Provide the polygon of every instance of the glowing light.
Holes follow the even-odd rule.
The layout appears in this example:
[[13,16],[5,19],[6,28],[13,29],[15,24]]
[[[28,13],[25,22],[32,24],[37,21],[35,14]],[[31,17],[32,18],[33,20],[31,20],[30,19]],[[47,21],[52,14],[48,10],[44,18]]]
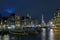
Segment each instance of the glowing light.
[[11,29],[11,27],[8,27],[8,29]]
[[55,40],[54,37],[55,33],[54,35],[54,30],[52,28],[50,31],[50,40]]
[[55,26],[53,22],[51,20],[50,25],[51,26]]
[[11,39],[15,40],[13,39],[15,39],[14,35]]
[[11,13],[15,12],[15,9],[13,8],[9,8],[5,10],[6,12]]
[[36,27],[41,27],[41,25],[36,25]]
[[46,33],[45,34],[46,30],[45,28],[42,28],[42,40],[45,40],[46,36],[45,37]]
[[11,25],[12,28],[15,28],[15,25]]
[[4,35],[3,38],[3,40],[9,40],[9,35]]
[[53,29],[50,30],[53,31]]
[[50,22],[50,24],[53,24],[53,22]]
[[55,26],[53,23],[52,26]]
[[36,27],[34,26],[36,25],[32,24],[28,27]]
[[12,29],[13,28],[14,30],[15,26],[16,25],[12,25],[8,26],[8,29]]

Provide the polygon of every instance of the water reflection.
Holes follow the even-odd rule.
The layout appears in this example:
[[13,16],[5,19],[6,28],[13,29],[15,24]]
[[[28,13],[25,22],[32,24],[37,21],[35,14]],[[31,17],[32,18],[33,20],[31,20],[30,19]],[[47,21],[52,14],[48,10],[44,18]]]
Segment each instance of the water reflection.
[[45,40],[46,36],[45,38],[46,32],[45,34],[46,30],[45,28],[42,28],[43,32],[42,33],[42,40]]
[[54,30],[52,28],[50,31],[50,40],[55,40],[55,39],[54,36],[55,38]]
[[42,28],[43,31],[37,35],[27,35],[23,36],[17,35],[3,35],[5,36],[1,35],[0,36],[0,40],[54,40],[54,34],[55,36],[54,31],[55,30],[48,28]]
[[10,40],[9,35],[4,35],[3,38],[3,40],[9,40],[9,38]]

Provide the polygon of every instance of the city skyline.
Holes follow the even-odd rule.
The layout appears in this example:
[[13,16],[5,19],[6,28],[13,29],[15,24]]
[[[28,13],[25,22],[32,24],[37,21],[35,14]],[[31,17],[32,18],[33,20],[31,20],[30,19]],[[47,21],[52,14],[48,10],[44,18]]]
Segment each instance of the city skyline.
[[59,3],[60,5],[60,0],[48,0],[50,1],[46,0],[0,0],[0,12],[3,16],[7,15],[6,16],[10,13],[13,12],[17,13],[15,14],[22,16],[20,15],[25,16],[26,16],[27,12],[28,13],[30,14],[32,18],[40,20],[41,18],[41,16],[43,13],[45,21],[47,21],[51,20],[54,16],[55,11],[58,7],[59,9],[60,7]]

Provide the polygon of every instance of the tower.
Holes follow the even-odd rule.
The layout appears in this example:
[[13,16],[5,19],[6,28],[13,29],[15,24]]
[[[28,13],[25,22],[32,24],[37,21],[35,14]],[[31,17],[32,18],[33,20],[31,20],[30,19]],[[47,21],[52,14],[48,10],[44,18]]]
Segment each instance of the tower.
[[41,23],[41,27],[45,27],[46,25],[46,23],[45,23],[43,15],[42,16]]
[[31,18],[32,17],[28,14],[27,13],[27,17]]
[[60,9],[56,9],[56,11],[54,15],[55,16],[54,19],[55,23],[54,21],[55,25],[55,27],[53,27],[54,32],[55,34],[55,38],[56,40],[60,40]]
[[57,9],[55,15],[55,23],[56,27],[60,27],[60,9]]
[[27,17],[29,17],[27,25],[28,24],[29,25],[30,24],[32,20],[30,15],[28,14],[30,13],[27,13]]
[[15,15],[15,24],[16,28],[20,28],[20,16]]

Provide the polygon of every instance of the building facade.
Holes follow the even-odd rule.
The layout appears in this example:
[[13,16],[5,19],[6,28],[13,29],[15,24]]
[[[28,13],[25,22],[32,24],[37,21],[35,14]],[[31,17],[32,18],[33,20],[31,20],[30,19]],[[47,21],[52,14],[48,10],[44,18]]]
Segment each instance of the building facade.
[[60,9],[57,9],[55,15],[55,25],[56,27],[60,27]]

